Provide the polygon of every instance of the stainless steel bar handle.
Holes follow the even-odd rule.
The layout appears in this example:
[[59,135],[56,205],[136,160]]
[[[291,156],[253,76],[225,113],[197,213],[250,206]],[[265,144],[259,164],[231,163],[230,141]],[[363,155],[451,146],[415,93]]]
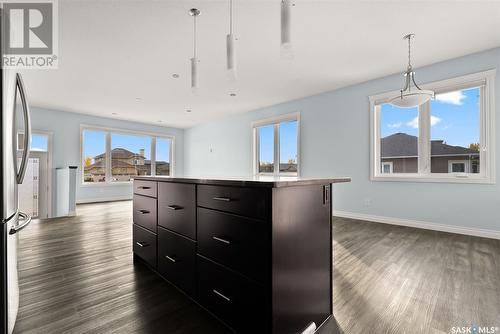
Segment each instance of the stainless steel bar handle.
[[147,247],[150,245],[144,242],[136,242],[137,245],[141,247]]
[[231,302],[231,299],[218,291],[214,289],[213,288],[213,293],[214,293],[228,302]]
[[141,214],[148,214],[151,212],[147,210],[139,210],[137,211]]
[[228,240],[224,239],[214,236],[212,238],[217,241],[227,244],[228,244],[232,243]]
[[23,146],[23,154],[19,171],[17,175],[17,183],[22,184],[27,167],[28,160],[29,156],[29,152],[31,145],[31,118],[30,111],[26,96],[26,92],[24,84],[21,76],[18,72],[16,75],[16,86],[19,90],[22,105],[23,109],[24,119],[24,126],[25,130]]
[[24,223],[21,224],[17,226],[11,228],[9,232],[10,235],[18,233],[20,231],[30,224],[32,220],[32,217],[26,213],[20,212],[19,211],[18,216],[21,217],[24,222]]
[[167,255],[167,256],[164,257],[174,263],[176,263],[176,259],[174,259],[174,258]]
[[232,199],[228,197],[213,197],[213,200],[228,202],[230,202]]
[[176,205],[168,205],[167,208],[168,208],[175,211],[178,210],[184,209],[183,208],[183,207]]

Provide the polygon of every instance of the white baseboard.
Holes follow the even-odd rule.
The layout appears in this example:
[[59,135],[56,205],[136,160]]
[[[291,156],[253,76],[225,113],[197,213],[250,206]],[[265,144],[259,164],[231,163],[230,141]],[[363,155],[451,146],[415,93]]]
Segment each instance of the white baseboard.
[[97,198],[92,198],[80,199],[75,202],[78,204],[95,203],[104,202],[117,201],[128,200],[132,200],[132,195],[127,195],[129,196],[117,196],[113,197]]
[[500,231],[485,229],[461,227],[462,226],[449,225],[413,220],[398,218],[380,216],[340,211],[334,210],[333,216],[374,222],[395,225],[411,227],[423,229],[439,231],[467,235],[490,238],[496,239],[500,239]]

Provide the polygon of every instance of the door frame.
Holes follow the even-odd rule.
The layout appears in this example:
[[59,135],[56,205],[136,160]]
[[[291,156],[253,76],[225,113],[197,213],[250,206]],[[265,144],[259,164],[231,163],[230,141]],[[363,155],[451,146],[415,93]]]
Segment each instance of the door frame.
[[[52,218],[52,188],[53,170],[52,172],[53,150],[53,131],[38,130],[32,129],[32,134],[44,135],[48,137],[47,150],[48,150],[47,155],[47,187],[48,185],[47,194],[47,214],[48,218]],[[24,130],[18,130],[16,134],[24,134]]]

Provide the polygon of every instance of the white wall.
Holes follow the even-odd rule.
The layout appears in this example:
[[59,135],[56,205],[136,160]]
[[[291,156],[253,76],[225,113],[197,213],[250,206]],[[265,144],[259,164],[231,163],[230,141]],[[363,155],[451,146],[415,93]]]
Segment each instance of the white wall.
[[[115,128],[119,129],[150,132],[171,135],[175,136],[175,171],[177,176],[182,176],[183,170],[183,157],[184,153],[183,144],[183,136],[184,130],[180,129],[170,128],[100,117],[96,117],[82,114],[51,110],[32,107],[32,126],[33,130],[51,131],[53,134],[53,169],[60,167],[66,167],[70,165],[74,165],[78,166],[77,197],[77,201],[85,201],[102,200],[116,198],[131,198],[132,194],[132,186],[128,184],[99,185],[83,186],[80,181],[81,177],[80,128],[81,124]],[[52,187],[53,197],[53,207],[55,204],[55,184]],[[55,173],[51,179],[55,182]]]
[[[192,176],[249,176],[252,172],[252,144],[251,121],[276,115],[299,111],[301,115],[301,143],[300,148],[302,177],[352,176],[352,183],[334,186],[334,210],[353,213],[422,221],[468,228],[500,231],[500,185],[411,183],[395,182],[372,182],[369,178],[369,105],[368,96],[401,88],[402,76],[397,74],[330,92],[289,102],[209,123],[186,130],[184,134],[184,174]],[[500,67],[500,48],[417,69],[417,80],[422,83],[435,81]],[[496,81],[496,111],[500,110],[500,72]],[[496,152],[497,161],[496,168],[500,168],[500,152]],[[500,115],[496,115],[496,129],[500,121]],[[371,205],[365,205],[365,199],[371,199]]]

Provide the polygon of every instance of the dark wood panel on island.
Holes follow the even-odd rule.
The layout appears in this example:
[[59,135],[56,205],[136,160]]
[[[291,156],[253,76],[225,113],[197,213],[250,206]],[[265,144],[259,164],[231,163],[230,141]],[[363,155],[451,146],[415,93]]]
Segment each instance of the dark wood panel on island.
[[299,333],[312,324],[325,330],[334,319],[332,313],[332,246],[331,223],[332,216],[331,187],[333,183],[350,182],[350,178],[269,180],[263,179],[227,180],[151,177],[138,177],[134,182],[134,259],[146,262],[149,267],[211,313],[235,332],[242,333]]

